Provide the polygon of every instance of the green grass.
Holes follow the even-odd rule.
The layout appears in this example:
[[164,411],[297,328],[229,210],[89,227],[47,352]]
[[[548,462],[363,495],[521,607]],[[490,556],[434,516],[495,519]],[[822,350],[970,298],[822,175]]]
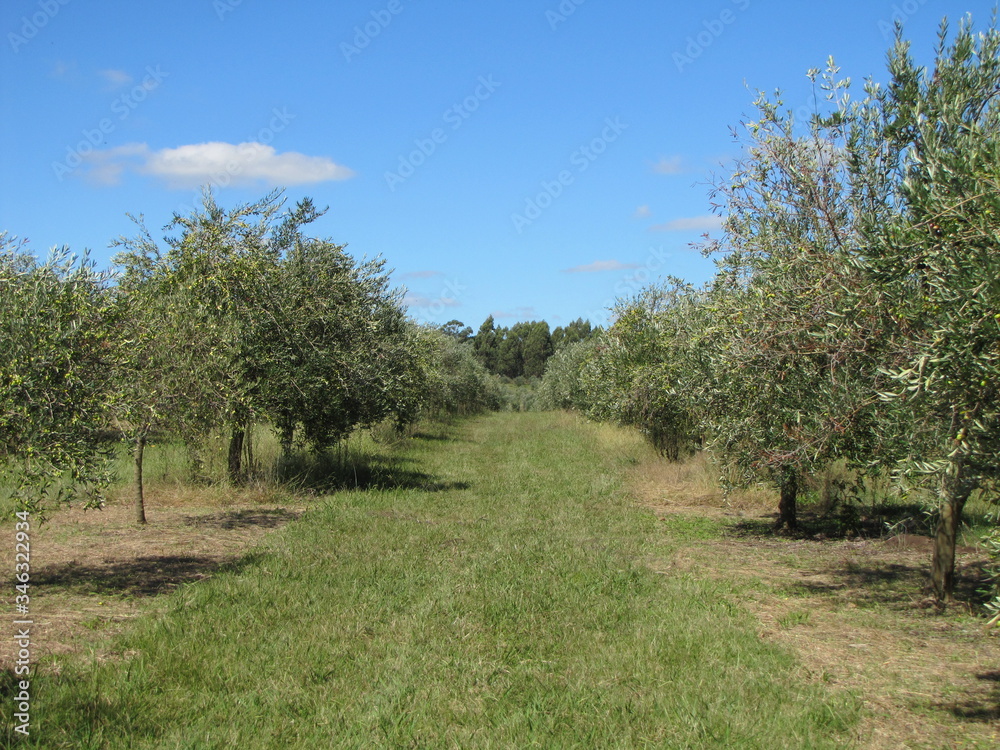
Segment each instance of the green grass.
[[[405,441],[391,424],[381,424],[369,429],[358,429],[336,445],[318,453],[303,448],[294,451],[288,456],[283,455],[274,430],[267,425],[254,425],[252,438],[253,458],[249,465],[244,457],[245,482],[235,493],[228,479],[228,441],[225,435],[213,435],[202,442],[197,453],[202,462],[196,470],[192,465],[192,453],[180,438],[173,436],[158,436],[147,444],[144,460],[145,488],[156,490],[175,488],[179,491],[192,491],[211,496],[211,490],[233,496],[242,488],[274,494],[303,493],[316,494],[349,487],[378,485],[385,476],[399,484],[404,471],[397,464],[397,458],[388,449]],[[109,494],[131,499],[134,466],[130,446],[120,442],[115,447],[111,468],[114,479]]]
[[[806,681],[790,655],[758,638],[753,618],[737,606],[726,585],[686,574],[658,575],[643,561],[664,553],[684,529],[669,530],[626,497],[621,475],[644,448],[637,436],[563,415],[527,413],[493,415],[417,437],[397,449],[373,489],[337,492],[230,569],[172,594],[162,616],[143,618],[101,657],[46,661],[33,684],[33,734],[21,747],[68,748],[374,748],[387,747],[550,748],[843,747],[858,715],[856,699]],[[697,524],[689,530],[696,539],[710,532]],[[0,711],[9,711],[6,684]]]
[[675,538],[679,541],[689,542],[718,539],[732,526],[731,522],[725,522],[721,520],[707,517],[684,515],[672,515],[662,519],[661,524],[670,538]]

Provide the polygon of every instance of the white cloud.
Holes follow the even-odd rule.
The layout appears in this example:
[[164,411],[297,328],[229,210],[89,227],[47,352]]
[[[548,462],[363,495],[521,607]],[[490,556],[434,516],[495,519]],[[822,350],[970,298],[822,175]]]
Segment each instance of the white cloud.
[[323,157],[308,156],[297,152],[278,153],[273,147],[254,142],[231,144],[222,141],[182,146],[153,152],[142,171],[166,180],[172,187],[196,187],[216,177],[220,182],[238,185],[250,185],[261,182],[271,186],[285,186],[345,179],[354,176],[354,172]]
[[690,217],[676,219],[666,223],[657,225],[650,227],[650,231],[708,231],[721,228],[724,220],[722,217],[714,215],[702,215],[704,216]]
[[682,157],[676,156],[668,158],[664,157],[652,165],[652,171],[657,174],[668,175],[681,174],[684,170]]
[[649,218],[652,214],[649,205],[640,205],[635,211],[632,216],[633,218],[640,219]]
[[132,143],[109,149],[95,151],[81,155],[82,164],[87,167],[86,176],[90,181],[102,185],[113,185],[118,184],[124,171],[128,168],[136,169],[148,155],[149,150],[146,144]]
[[638,264],[628,263],[622,263],[616,260],[606,260],[602,261],[596,261],[590,264],[573,267],[563,271],[567,273],[584,273],[610,271],[625,270],[639,268]]
[[279,153],[273,147],[256,142],[233,144],[222,142],[207,142],[152,151],[145,143],[132,143],[111,149],[95,151],[85,156],[84,160],[90,167],[90,177],[101,184],[116,184],[125,170],[158,178],[171,188],[190,189],[209,183],[220,187],[265,185],[269,187],[289,186],[347,179],[356,175],[353,171],[324,157],[310,156],[296,152]]
[[109,88],[116,89],[131,83],[134,78],[123,70],[109,69],[100,71],[100,74],[108,84]]

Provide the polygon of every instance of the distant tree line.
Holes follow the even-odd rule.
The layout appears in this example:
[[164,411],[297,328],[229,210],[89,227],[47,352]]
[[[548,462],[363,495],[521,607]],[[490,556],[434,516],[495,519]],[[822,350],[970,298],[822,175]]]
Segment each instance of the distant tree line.
[[588,338],[596,332],[588,321],[578,319],[563,327],[557,327],[551,331],[548,323],[544,321],[519,322],[508,328],[497,326],[491,314],[475,333],[461,321],[453,320],[441,327],[441,331],[463,343],[471,343],[475,356],[490,373],[514,380],[521,378],[541,378],[544,374],[548,361],[553,354],[571,344]]

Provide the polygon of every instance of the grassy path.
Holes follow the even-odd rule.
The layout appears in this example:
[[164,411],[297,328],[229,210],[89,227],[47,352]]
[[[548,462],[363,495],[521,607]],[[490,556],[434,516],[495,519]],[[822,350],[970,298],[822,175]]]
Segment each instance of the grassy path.
[[32,740],[20,746],[83,748],[331,748],[430,747],[483,748],[640,747],[841,748],[857,713],[852,700],[800,681],[791,658],[759,640],[751,618],[733,605],[722,586],[690,574],[658,575],[648,562],[667,553],[671,539],[652,515],[636,507],[622,488],[622,474],[646,450],[634,436],[560,414],[494,415],[465,423],[447,433],[419,436],[401,449],[401,471],[427,475],[416,487],[338,493],[286,528],[235,568],[173,594],[163,617],[145,619],[116,644],[114,659],[87,661],[35,679]]

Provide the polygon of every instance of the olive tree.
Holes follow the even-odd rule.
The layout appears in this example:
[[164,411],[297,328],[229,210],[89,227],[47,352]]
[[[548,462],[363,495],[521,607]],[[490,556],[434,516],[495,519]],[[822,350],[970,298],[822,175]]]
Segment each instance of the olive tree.
[[142,453],[149,431],[157,426],[179,428],[190,438],[226,424],[230,431],[229,470],[232,480],[240,481],[245,436],[255,413],[260,387],[254,353],[256,321],[268,314],[266,303],[281,255],[280,240],[290,241],[288,225],[299,217],[293,214],[280,224],[275,220],[282,205],[280,193],[274,192],[257,201],[227,210],[218,205],[210,190],[204,191],[201,208],[188,215],[175,214],[167,229],[180,232],[166,236],[162,247],[138,220],[141,232],[133,238],[120,238],[113,244],[121,248],[115,260],[122,270],[121,295],[134,326],[121,386],[123,422],[133,436],[136,474],[137,521],[142,522]]
[[859,107],[851,147],[855,180],[864,193],[863,240],[857,263],[867,276],[882,323],[897,344],[897,360],[884,367],[895,383],[881,392],[887,403],[901,403],[913,416],[907,474],[934,486],[938,516],[932,570],[933,589],[940,600],[952,597],[956,536],[965,504],[973,490],[990,485],[1000,476],[1000,162],[1000,34],[995,26],[976,34],[967,18],[950,42],[947,23],[942,23],[933,69],[917,67],[900,33],[889,55],[890,81],[884,86],[869,83],[867,100]]
[[[797,524],[796,500],[805,477],[824,464],[842,455],[863,464],[876,441],[881,357],[880,340],[871,317],[859,314],[863,274],[852,265],[859,239],[858,215],[845,146],[850,122],[849,80],[841,80],[832,59],[824,73],[813,69],[809,74],[817,94],[815,112],[801,123],[778,95],[757,97],[757,119],[745,124],[744,153],[731,178],[718,186],[714,195],[725,218],[722,237],[705,248],[722,256],[712,292],[710,333],[713,382],[711,406],[706,412],[712,451],[726,467],[729,480],[742,485],[764,480],[780,490],[778,525],[793,530]],[[858,313],[847,322],[847,311]]]
[[500,409],[502,398],[494,375],[488,373],[480,360],[475,355],[472,344],[439,329],[411,324],[413,347],[418,357],[419,371],[413,379],[411,401],[416,408],[404,414],[411,421],[424,416],[435,418],[470,415]]
[[395,413],[404,421],[415,406],[408,401],[418,363],[402,305],[402,292],[393,288],[383,259],[357,261],[344,251],[344,247],[325,240],[300,239],[285,254],[268,297],[268,313],[255,320],[252,348],[261,395],[260,406],[279,429],[286,451],[291,445],[294,432],[301,429],[302,441],[319,451],[345,437],[356,426],[370,426]]
[[[121,355],[116,371],[115,417],[120,431],[131,445],[133,461],[134,516],[137,523],[146,524],[143,467],[147,442],[154,431],[167,431],[183,437],[189,444],[199,442],[223,417],[228,402],[225,388],[227,360],[220,345],[219,320],[207,311],[162,267],[144,272],[132,265],[136,258],[124,252],[117,259],[125,268],[114,294],[124,324],[117,333],[116,339]],[[143,226],[143,234],[134,241],[151,242]]]
[[65,248],[54,250],[44,263],[27,254],[25,246],[4,233],[0,235],[0,479],[13,490],[24,510],[44,512],[46,500],[69,500],[84,493],[88,505],[100,504],[100,489],[109,478],[104,436],[108,423],[116,351],[107,333],[119,324],[108,290],[110,274],[98,272],[85,255],[78,259]]
[[595,354],[598,340],[597,335],[562,345],[548,361],[536,399],[537,406],[542,410],[568,409],[587,412],[591,405],[582,379],[583,369]]
[[833,67],[822,81],[829,105],[797,131],[792,115],[764,96],[758,102],[759,120],[748,125],[748,155],[723,189],[726,224],[721,249],[726,253],[716,282],[719,403],[713,443],[749,475],[768,476],[781,487],[784,523],[795,521],[788,508],[801,474],[833,457],[844,455],[857,464],[895,467],[901,478],[933,488],[938,521],[931,578],[935,594],[942,600],[952,596],[955,542],[962,511],[972,491],[995,482],[1000,464],[1000,417],[996,406],[1000,377],[1000,291],[997,247],[1000,173],[1000,36],[994,26],[977,35],[967,19],[950,42],[947,24],[942,24],[934,67],[929,71],[916,65],[900,32],[889,56],[889,83],[866,82],[866,99],[852,103],[847,96],[848,81],[836,81]]
[[136,322],[126,391],[129,403],[126,412],[136,434],[137,472],[141,469],[142,436],[157,423],[175,428],[212,424],[229,427],[228,475],[237,484],[244,478],[243,457],[250,451],[250,428],[254,421],[267,420],[277,428],[287,451],[297,430],[303,441],[319,451],[342,438],[357,425],[374,423],[404,408],[407,374],[416,367],[398,291],[391,288],[383,259],[357,261],[335,243],[306,236],[303,228],[321,216],[308,198],[284,213],[280,191],[229,210],[219,207],[210,191],[205,192],[201,208],[188,215],[174,215],[163,249],[144,229],[137,237],[118,241],[123,250],[116,259],[124,269],[122,288]]
[[703,392],[704,360],[700,357],[703,294],[679,279],[670,278],[662,284],[649,287],[633,298],[619,302],[614,310],[615,324],[597,338],[592,354],[580,372],[591,417],[638,427],[661,453],[674,460],[701,443],[700,397]]

